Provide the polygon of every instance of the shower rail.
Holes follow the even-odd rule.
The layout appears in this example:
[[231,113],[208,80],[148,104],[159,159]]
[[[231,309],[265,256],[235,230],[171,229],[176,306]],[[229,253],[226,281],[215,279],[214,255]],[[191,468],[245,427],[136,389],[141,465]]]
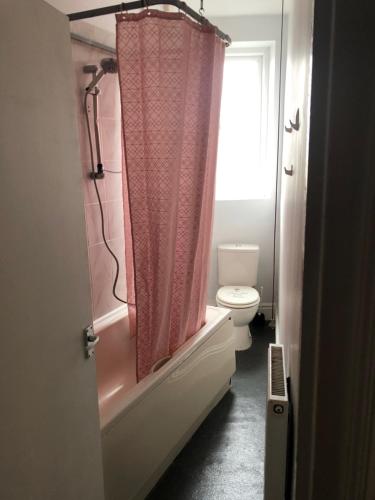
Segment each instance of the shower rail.
[[86,19],[110,14],[151,7],[157,5],[171,5],[184,12],[199,23],[205,26],[209,26],[215,29],[216,35],[224,41],[227,46],[231,45],[231,40],[230,36],[224,33],[218,28],[210,23],[205,17],[188,6],[185,2],[178,0],[166,0],[162,1],[158,0],[139,0],[131,2],[123,3],[110,6],[68,14],[69,21],[74,21]]

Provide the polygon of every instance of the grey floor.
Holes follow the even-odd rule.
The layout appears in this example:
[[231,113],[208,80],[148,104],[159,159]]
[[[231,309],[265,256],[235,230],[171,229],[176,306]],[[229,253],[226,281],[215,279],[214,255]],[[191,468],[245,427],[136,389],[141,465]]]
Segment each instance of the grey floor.
[[177,457],[146,500],[263,500],[263,466],[264,444],[265,412],[267,377],[267,352],[268,344],[274,341],[274,330],[266,326],[262,328],[252,328],[253,338],[253,345],[251,349],[237,353],[237,371],[232,380],[232,388],[203,423],[183,450]]

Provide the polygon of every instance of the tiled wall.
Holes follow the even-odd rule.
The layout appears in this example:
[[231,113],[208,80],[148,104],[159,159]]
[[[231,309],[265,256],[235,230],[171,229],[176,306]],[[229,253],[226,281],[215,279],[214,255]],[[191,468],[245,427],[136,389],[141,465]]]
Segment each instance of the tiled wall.
[[[73,41],[72,48],[76,79],[77,113],[80,138],[82,173],[82,186],[84,193],[87,238],[90,270],[93,313],[94,320],[122,305],[112,296],[112,285],[115,274],[115,262],[107,250],[102,239],[99,206],[95,191],[93,182],[88,176],[91,169],[89,147],[86,127],[83,111],[83,90],[90,79],[90,75],[84,74],[82,70],[83,66],[89,64],[95,64],[100,68],[100,59],[112,56],[104,51],[79,42]],[[99,110],[99,120],[101,136],[102,163],[105,169],[120,171],[122,168],[120,99],[117,74],[106,74],[100,83]],[[120,274],[116,293],[122,298],[126,299],[124,234],[123,219],[122,174],[106,173],[104,179],[97,180],[103,205],[104,212],[105,234],[111,248],[117,256],[120,262]]]

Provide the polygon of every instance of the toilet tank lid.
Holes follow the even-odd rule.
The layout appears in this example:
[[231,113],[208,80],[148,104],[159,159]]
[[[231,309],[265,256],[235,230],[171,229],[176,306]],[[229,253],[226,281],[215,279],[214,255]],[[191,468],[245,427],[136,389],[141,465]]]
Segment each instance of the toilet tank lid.
[[259,250],[259,246],[255,244],[234,243],[230,244],[220,244],[217,248],[221,251],[228,251],[251,252],[258,252]]

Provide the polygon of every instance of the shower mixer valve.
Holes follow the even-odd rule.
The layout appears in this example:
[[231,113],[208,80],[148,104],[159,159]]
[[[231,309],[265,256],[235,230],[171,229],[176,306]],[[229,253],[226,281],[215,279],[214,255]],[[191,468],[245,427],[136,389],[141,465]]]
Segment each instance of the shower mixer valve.
[[90,172],[89,175],[89,177],[93,180],[103,179],[105,175],[104,174],[104,167],[102,163],[98,163],[96,169],[98,169],[94,172]]

